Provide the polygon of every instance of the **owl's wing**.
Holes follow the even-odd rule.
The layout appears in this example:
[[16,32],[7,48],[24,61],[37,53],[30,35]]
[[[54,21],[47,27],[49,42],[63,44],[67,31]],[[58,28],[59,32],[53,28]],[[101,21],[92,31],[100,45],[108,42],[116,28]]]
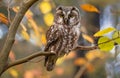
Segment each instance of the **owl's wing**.
[[58,41],[59,37],[59,32],[55,26],[51,26],[47,32],[46,34],[47,42],[46,46],[45,47],[44,51],[48,51],[50,46],[53,45]]

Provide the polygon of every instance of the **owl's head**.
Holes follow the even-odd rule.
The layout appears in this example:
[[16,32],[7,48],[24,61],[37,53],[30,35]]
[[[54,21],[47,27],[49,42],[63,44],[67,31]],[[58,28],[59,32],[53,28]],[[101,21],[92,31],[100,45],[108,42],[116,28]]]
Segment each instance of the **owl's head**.
[[80,18],[79,13],[79,9],[77,7],[73,6],[58,6],[56,10],[55,18],[55,22],[60,24],[64,24],[69,26],[74,25],[78,22],[81,20],[79,20]]

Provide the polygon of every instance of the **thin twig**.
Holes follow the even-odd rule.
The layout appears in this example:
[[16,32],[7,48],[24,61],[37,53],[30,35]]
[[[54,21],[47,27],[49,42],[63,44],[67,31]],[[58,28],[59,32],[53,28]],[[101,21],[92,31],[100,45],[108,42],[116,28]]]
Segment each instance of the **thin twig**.
[[79,46],[74,49],[75,51],[78,50],[91,50],[98,49],[98,46]]
[[8,15],[8,20],[11,25],[11,21],[10,12],[10,6],[11,0],[8,0],[8,5],[7,9]]

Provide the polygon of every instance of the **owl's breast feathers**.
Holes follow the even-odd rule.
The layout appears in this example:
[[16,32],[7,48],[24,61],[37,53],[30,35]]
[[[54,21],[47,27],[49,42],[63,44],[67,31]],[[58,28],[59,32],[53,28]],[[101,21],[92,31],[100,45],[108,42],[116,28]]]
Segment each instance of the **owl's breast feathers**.
[[[51,28],[51,33],[49,31],[48,34],[51,34],[51,37],[49,36],[48,41],[50,40],[51,43],[51,41],[56,43],[58,43],[53,45],[54,46],[55,45],[60,46],[58,47],[62,49],[59,49],[59,53],[60,51],[64,52],[68,52],[67,53],[72,50],[72,49],[76,47],[77,42],[79,38],[80,32],[80,23],[76,24],[78,25],[73,26],[59,25],[54,24]],[[52,36],[53,39],[50,39]],[[54,33],[53,31],[54,29]],[[55,40],[53,41],[51,40]],[[56,40],[56,42],[55,41]]]
[[48,52],[55,52],[56,54],[57,55],[50,56],[46,56],[45,61],[45,65],[48,71],[51,71],[54,67],[54,65],[58,58],[66,54],[67,54],[76,47],[78,38],[79,38],[80,31],[79,30],[79,26],[74,26],[71,28],[65,28],[64,25],[54,25],[50,27],[46,35],[47,40],[47,44],[44,50]]
[[64,52],[68,53],[76,47],[78,46],[78,41],[80,34],[80,24],[78,23],[77,25],[73,26],[68,26],[68,28],[64,27],[61,31],[63,35],[63,42],[64,46],[63,44],[64,50]]
[[79,22],[76,26],[70,27],[69,26],[67,27],[64,25],[58,25],[54,24],[54,25],[50,27],[46,35],[47,40],[47,44],[45,48],[45,51],[53,51],[59,54],[58,55],[62,54],[61,53],[61,51],[65,53],[68,53],[69,52],[77,46],[77,42],[79,38],[80,32],[80,26]]
[[50,27],[46,34],[47,43],[44,50],[46,51],[50,51],[52,46],[54,46],[58,41],[60,36],[59,32],[57,28],[56,29],[54,25]]

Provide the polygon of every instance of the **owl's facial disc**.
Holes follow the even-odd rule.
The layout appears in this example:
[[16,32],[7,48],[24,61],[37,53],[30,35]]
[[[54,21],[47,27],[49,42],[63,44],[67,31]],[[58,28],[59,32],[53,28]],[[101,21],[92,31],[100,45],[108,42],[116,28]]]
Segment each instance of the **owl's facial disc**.
[[66,26],[71,26],[75,24],[79,21],[79,9],[73,6],[71,6],[73,7],[69,6],[66,7],[60,6],[56,9],[56,16],[55,17],[56,21],[55,19],[56,23],[63,24],[68,25]]

